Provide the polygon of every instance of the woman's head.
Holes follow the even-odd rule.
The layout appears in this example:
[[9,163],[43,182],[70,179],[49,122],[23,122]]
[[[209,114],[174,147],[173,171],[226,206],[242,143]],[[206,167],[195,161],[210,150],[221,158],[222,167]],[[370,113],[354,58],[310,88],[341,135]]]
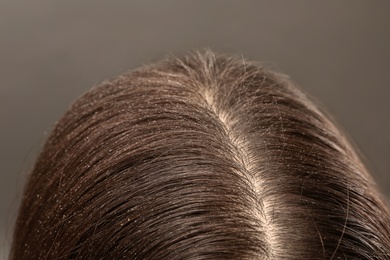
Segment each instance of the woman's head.
[[321,112],[284,76],[252,63],[206,51],[178,59],[171,58],[120,76],[91,90],[76,101],[54,128],[36,163],[27,185],[16,226],[11,258],[16,259],[305,259],[390,259],[390,214],[368,173],[351,147],[333,123]]

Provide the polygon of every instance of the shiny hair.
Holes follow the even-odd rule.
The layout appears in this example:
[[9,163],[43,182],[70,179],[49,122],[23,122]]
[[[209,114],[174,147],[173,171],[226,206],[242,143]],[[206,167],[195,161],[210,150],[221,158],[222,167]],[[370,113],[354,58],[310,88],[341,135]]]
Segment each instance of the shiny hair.
[[26,187],[16,225],[10,258],[15,259],[251,259],[390,259],[390,213],[372,178],[345,137],[329,118],[322,112],[285,76],[252,62],[204,51],[179,58],[170,58],[122,75],[93,88],[74,103],[54,128],[37,160]]

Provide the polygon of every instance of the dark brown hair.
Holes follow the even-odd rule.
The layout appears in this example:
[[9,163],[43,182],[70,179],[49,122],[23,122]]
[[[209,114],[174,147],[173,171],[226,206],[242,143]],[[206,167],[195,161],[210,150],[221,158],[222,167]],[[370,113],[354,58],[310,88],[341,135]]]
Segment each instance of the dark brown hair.
[[307,99],[286,77],[253,63],[205,51],[180,58],[171,58],[123,75],[94,88],[77,100],[57,124],[38,158],[26,188],[16,225],[11,255],[11,259],[297,259],[390,259],[390,212],[369,174],[352,148],[334,124]]

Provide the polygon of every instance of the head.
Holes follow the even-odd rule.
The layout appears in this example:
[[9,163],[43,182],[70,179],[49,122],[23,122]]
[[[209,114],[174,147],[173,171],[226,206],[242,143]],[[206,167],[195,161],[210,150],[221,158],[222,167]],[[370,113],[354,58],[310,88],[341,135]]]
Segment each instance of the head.
[[55,126],[36,162],[27,184],[16,225],[11,255],[12,259],[302,259],[390,259],[390,213],[375,184],[356,153],[343,135],[326,115],[317,108],[287,77],[254,63],[205,51],[180,58],[172,58],[129,72],[92,89],[76,101]]

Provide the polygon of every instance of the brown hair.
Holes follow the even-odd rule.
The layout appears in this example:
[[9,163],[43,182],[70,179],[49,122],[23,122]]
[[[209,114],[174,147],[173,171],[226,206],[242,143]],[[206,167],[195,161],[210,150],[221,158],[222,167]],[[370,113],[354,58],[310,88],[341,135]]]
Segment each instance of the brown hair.
[[123,75],[91,90],[75,102],[55,127],[36,163],[26,188],[16,225],[10,259],[284,259],[390,259],[390,213],[372,179],[347,141],[330,120],[321,112],[284,76],[252,63],[206,51],[179,58],[171,58]]

